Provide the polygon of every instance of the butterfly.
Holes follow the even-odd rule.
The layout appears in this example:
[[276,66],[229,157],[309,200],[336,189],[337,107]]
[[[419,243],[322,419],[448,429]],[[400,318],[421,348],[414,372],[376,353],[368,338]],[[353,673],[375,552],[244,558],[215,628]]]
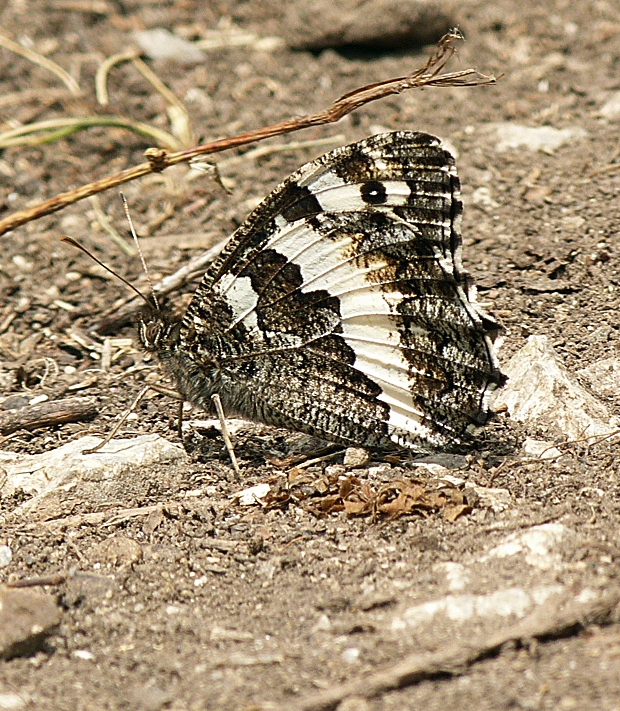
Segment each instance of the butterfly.
[[460,224],[462,207],[454,158],[438,138],[424,133],[401,131],[377,135],[330,152],[300,168],[276,188],[246,219],[208,268],[184,315],[177,319],[164,310],[152,309],[141,315],[137,332],[144,349],[156,353],[183,399],[213,413],[212,394],[219,394],[226,415],[302,432],[337,443],[375,448],[405,447],[416,452],[454,450],[471,441],[476,428],[487,420],[491,393],[505,382],[492,345],[501,327],[476,304],[475,289],[461,262]]

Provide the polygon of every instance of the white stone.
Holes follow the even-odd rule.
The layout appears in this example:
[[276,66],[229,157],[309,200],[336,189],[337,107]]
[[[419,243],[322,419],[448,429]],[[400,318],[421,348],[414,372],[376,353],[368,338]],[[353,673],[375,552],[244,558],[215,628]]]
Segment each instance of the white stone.
[[585,368],[578,370],[576,374],[587,382],[588,387],[596,394],[605,397],[617,397],[620,392],[620,359],[616,357],[610,357],[593,363]]
[[463,590],[466,586],[470,578],[469,571],[462,563],[448,562],[447,562],[437,564],[436,568],[445,573],[447,583],[448,587],[451,592],[458,592]]
[[164,28],[160,27],[133,32],[133,37],[143,51],[149,58],[157,60],[172,60],[184,64],[194,64],[203,63],[206,59],[206,54],[193,43],[175,34]]
[[343,660],[348,663],[354,663],[359,660],[360,652],[359,648],[350,647],[343,650],[341,655]]
[[485,186],[481,186],[473,191],[471,198],[472,204],[494,209],[499,207],[499,203],[492,198],[490,189]]
[[[191,430],[193,428],[207,429],[214,428],[221,431],[221,424],[219,419],[192,419],[183,423],[183,429]],[[235,435],[240,431],[249,427],[255,427],[255,424],[242,419],[232,418],[226,418],[226,428],[230,436],[231,435]]]
[[12,559],[12,553],[10,547],[7,545],[0,545],[0,568],[3,568],[9,565]]
[[332,624],[327,614],[323,613],[319,617],[316,623],[313,628],[313,632],[319,631],[323,631],[327,632],[331,630]]
[[538,440],[530,438],[526,438],[523,445],[523,450],[526,456],[534,458],[545,459],[555,459],[562,456],[562,452],[551,443],[544,440]]
[[491,124],[497,137],[496,150],[501,152],[521,148],[525,148],[533,151],[542,150],[549,152],[555,150],[564,144],[586,136],[587,132],[582,127],[576,127],[561,129],[557,129],[550,126],[531,127],[512,122]]
[[587,588],[582,589],[579,594],[575,597],[575,601],[581,604],[586,604],[591,602],[597,597],[597,593],[593,589],[585,587]]
[[346,449],[344,456],[343,465],[348,469],[352,469],[364,467],[368,463],[370,458],[368,451],[362,448],[350,447]]
[[231,498],[237,501],[238,504],[242,506],[252,506],[260,503],[260,500],[265,498],[270,491],[270,485],[267,483],[262,483],[257,485],[236,493]]
[[168,441],[156,434],[149,434],[130,439],[113,439],[100,451],[90,454],[82,454],[83,450],[92,448],[101,442],[100,437],[86,436],[44,453],[33,455],[0,451],[0,467],[6,472],[6,479],[3,485],[3,496],[9,496],[19,489],[36,495],[12,513],[31,511],[50,492],[60,490],[67,491],[74,488],[81,482],[104,482],[113,480],[129,470],[139,470],[159,464],[188,459],[187,455],[181,447]]
[[26,707],[27,700],[22,696],[16,693],[7,691],[5,692],[0,692],[0,711],[19,711]]
[[451,476],[450,469],[439,464],[431,462],[423,462],[415,463],[412,465],[417,476],[417,469],[425,469],[427,472],[420,472],[419,475],[424,476],[432,476],[438,479],[447,479]]
[[510,508],[513,504],[512,496],[509,490],[502,488],[484,487],[476,485],[468,481],[465,485],[465,489],[473,489],[479,498],[479,507],[491,509],[495,513],[500,513]]
[[492,558],[504,558],[516,555],[522,554],[526,563],[541,570],[558,569],[561,565],[562,560],[560,554],[557,550],[560,544],[572,532],[563,525],[558,523],[549,523],[535,526],[527,530],[509,535],[499,544],[479,558],[479,562],[485,562]]
[[617,91],[612,93],[600,109],[599,113],[602,117],[612,121],[620,118],[620,92]]
[[369,477],[377,477],[387,473],[391,471],[391,464],[385,463],[373,467],[369,467],[368,472]]
[[440,478],[444,482],[454,487],[458,487],[462,486],[465,482],[463,478],[455,476],[451,474],[442,474]]
[[506,617],[510,616],[523,617],[531,607],[541,604],[551,596],[562,592],[563,587],[559,585],[548,585],[539,587],[529,591],[519,588],[509,588],[497,591],[484,595],[450,595],[408,608],[403,614],[393,619],[391,626],[393,630],[400,630],[408,628],[414,628],[432,622],[438,617],[444,617],[453,622],[463,623],[473,618]]
[[513,356],[502,369],[508,377],[508,385],[498,391],[493,404],[493,410],[505,405],[513,419],[541,426],[551,426],[573,439],[610,434],[617,429],[617,418],[612,418],[606,406],[578,383],[576,378],[568,371],[560,357],[550,344],[546,336],[537,335],[529,337],[525,346]]

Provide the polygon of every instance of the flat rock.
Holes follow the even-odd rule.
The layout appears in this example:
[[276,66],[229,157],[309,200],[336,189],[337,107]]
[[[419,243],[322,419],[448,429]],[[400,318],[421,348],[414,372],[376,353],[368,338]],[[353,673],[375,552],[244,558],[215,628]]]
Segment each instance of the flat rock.
[[483,595],[450,595],[410,607],[392,621],[392,630],[398,630],[412,627],[417,628],[425,623],[431,623],[436,618],[443,618],[454,623],[462,623],[474,618],[502,618],[506,617],[521,618],[536,606],[544,603],[550,596],[560,594],[564,589],[559,585],[548,585],[528,590],[517,588],[505,588]]
[[26,590],[14,589],[0,587],[0,658],[5,659],[32,654],[38,650],[44,640],[60,622],[61,616],[61,610],[51,596]]
[[574,533],[563,525],[558,523],[549,523],[536,526],[521,532],[510,534],[500,543],[478,559],[480,563],[485,563],[492,559],[502,559],[520,555],[524,563],[540,570],[560,570],[562,566],[561,544],[575,538]]
[[13,512],[25,513],[43,505],[44,501],[52,496],[78,489],[98,489],[121,478],[126,473],[144,469],[159,464],[167,464],[187,459],[187,455],[181,447],[168,441],[156,434],[149,434],[130,439],[111,440],[101,451],[84,455],[82,451],[93,447],[102,442],[100,438],[89,436],[70,442],[56,449],[35,455],[0,452],[0,471],[4,470],[3,496],[9,496],[19,489],[35,495]]
[[518,421],[533,424],[543,429],[554,428],[574,439],[586,436],[608,435],[617,429],[616,418],[612,418],[605,404],[589,393],[567,369],[559,355],[550,345],[546,336],[529,336],[524,347],[513,356],[503,369],[508,378],[508,384],[498,392],[493,407],[506,406],[512,418]]
[[95,573],[83,572],[78,572],[68,577],[64,587],[62,602],[67,607],[73,607],[87,605],[89,609],[93,609],[99,601],[105,598],[111,598],[117,588],[117,584],[115,580],[112,576],[100,575]]
[[577,375],[586,381],[589,388],[596,394],[605,397],[618,397],[620,394],[620,359],[616,357],[611,357],[593,363],[585,368],[577,371]]
[[368,451],[362,448],[354,447],[350,447],[346,449],[343,460],[343,465],[348,469],[353,469],[363,467],[369,462],[370,457]]
[[316,50],[352,46],[385,50],[418,46],[435,42],[455,24],[451,4],[422,0],[345,0],[335,3],[330,0],[299,0],[290,4],[282,24],[286,29],[286,42],[291,48]]

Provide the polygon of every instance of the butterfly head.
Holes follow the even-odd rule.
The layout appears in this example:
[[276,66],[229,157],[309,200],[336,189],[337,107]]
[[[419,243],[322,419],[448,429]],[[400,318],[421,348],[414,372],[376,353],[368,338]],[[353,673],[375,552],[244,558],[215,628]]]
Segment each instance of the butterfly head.
[[175,339],[175,335],[178,331],[176,323],[167,318],[165,314],[158,310],[148,310],[140,315],[138,323],[138,337],[143,348],[148,352],[155,352],[160,353],[169,349]]

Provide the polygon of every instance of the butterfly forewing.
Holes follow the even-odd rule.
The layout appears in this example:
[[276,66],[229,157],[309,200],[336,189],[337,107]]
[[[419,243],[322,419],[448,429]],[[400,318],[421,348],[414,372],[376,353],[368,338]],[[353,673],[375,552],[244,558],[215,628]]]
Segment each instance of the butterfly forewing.
[[457,445],[467,437],[468,427],[485,421],[489,395],[502,380],[491,344],[497,325],[475,304],[475,294],[460,259],[460,217],[462,209],[454,160],[438,139],[422,133],[397,132],[380,135],[336,150],[300,168],[266,198],[237,231],[205,275],[183,320],[177,349],[193,375],[192,388],[180,386],[185,395],[206,405],[210,393],[218,391],[228,413],[307,432],[337,442],[384,446],[392,442],[421,451]]

